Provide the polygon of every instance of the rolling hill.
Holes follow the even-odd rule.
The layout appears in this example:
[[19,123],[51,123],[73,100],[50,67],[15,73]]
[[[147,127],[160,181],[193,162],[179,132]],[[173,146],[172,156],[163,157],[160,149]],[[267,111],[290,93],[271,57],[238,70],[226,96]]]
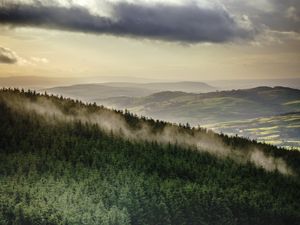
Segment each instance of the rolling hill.
[[43,90],[50,94],[61,95],[77,99],[78,98],[85,101],[93,101],[93,99],[104,99],[110,97],[129,96],[134,97],[141,96],[145,96],[150,94],[154,92],[152,91],[144,88],[132,87],[115,87],[99,84],[79,84],[81,85],[64,86],[60,87],[56,87]]
[[240,136],[258,140],[258,141],[267,143],[290,149],[296,149],[300,150],[300,112],[294,112],[281,115],[245,120],[236,121],[232,121],[214,124],[208,125],[206,127],[213,130],[217,132],[221,132],[225,133],[229,135],[236,135],[236,134]]
[[46,91],[48,93],[58,95],[62,95],[73,98],[78,98],[82,100],[91,102],[107,98],[116,97],[139,97],[146,96],[152,94],[156,92],[165,91],[174,91],[172,90],[181,91],[185,91],[201,93],[215,90],[214,88],[204,83],[200,82],[179,82],[169,83],[165,82],[161,83],[137,83],[115,82],[109,82],[111,83],[87,84],[82,84],[69,86],[55,87],[43,90],[41,91]]
[[216,88],[207,84],[208,83],[200,82],[186,81],[182,81],[180,82],[162,82],[142,83],[134,83],[118,82],[102,83],[105,85],[115,87],[128,87],[143,88],[151,90],[154,92],[169,91],[178,91],[196,93],[202,93],[211,92],[216,90]]
[[69,86],[79,84],[97,83],[110,82],[123,82],[127,81],[139,83],[147,83],[156,81],[158,80],[152,79],[140,78],[136,77],[120,76],[90,76],[78,77],[74,76],[70,77],[66,76],[59,76],[55,77],[51,76],[27,76],[12,76],[0,77],[0,87],[10,88],[43,89],[51,88],[59,86]]
[[15,90],[1,90],[0,98],[0,224],[18,224],[22,225],[43,224],[55,225],[62,224],[147,225],[151,224],[160,225],[204,224],[227,225],[271,224],[278,225],[288,224],[293,225],[299,224],[300,220],[299,208],[300,186],[300,153],[296,151],[289,151],[242,138],[216,134],[201,128],[197,129],[141,117],[137,117],[127,112],[111,110],[92,104],[84,104],[79,101]]
[[[258,87],[258,88],[217,92],[205,93],[200,94],[180,92],[162,92],[153,94],[149,96],[136,98],[122,97],[109,98],[95,101],[96,102],[113,108],[122,109],[127,109],[134,113],[165,120],[184,124],[188,122],[193,126],[200,125],[214,130],[218,132],[223,132],[230,135],[236,134],[263,142],[271,143],[281,147],[296,148],[300,147],[299,139],[300,133],[298,120],[293,117],[298,117],[297,113],[282,116],[281,114],[300,111],[300,90],[283,87]],[[272,132],[263,130],[272,128]]]
[[188,122],[194,125],[204,125],[214,123],[225,122],[243,119],[249,119],[266,116],[272,116],[289,112],[300,111],[300,90],[283,87],[259,87],[251,89],[237,90],[205,93],[197,94],[193,93],[177,92],[162,92],[153,94],[149,96],[132,98],[126,97],[120,97],[95,100],[97,103],[120,109],[126,108],[135,113],[169,121],[185,123]]
[[[11,76],[9,77],[0,77],[0,87],[23,88],[47,88],[59,85],[65,85],[66,83],[70,83],[70,79],[64,78],[43,77],[41,76]],[[76,79],[73,79],[73,83],[74,81]]]
[[209,84],[215,87],[219,90],[224,90],[241,89],[245,89],[254,88],[260,86],[271,86],[269,87],[283,86],[292,88],[296,89],[300,89],[300,79],[298,78],[287,78],[285,79],[244,79],[234,80],[236,79],[228,80],[219,80],[205,81]]

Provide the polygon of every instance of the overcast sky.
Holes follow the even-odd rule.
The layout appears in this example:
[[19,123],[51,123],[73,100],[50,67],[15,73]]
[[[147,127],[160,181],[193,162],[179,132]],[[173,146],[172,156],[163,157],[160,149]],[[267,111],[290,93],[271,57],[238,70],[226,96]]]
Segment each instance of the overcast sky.
[[300,0],[294,0],[185,0],[140,0],[136,1],[113,0],[0,0],[0,76],[25,76],[80,77],[105,76],[128,76],[152,79],[175,80],[184,80],[286,78],[300,78]]

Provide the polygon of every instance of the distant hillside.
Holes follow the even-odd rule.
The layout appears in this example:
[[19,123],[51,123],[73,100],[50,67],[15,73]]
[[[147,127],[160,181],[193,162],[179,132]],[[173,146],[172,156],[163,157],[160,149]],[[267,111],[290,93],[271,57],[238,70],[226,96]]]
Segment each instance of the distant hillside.
[[60,87],[56,87],[44,90],[46,91],[46,92],[51,94],[62,95],[66,97],[69,97],[83,100],[88,101],[93,101],[93,99],[102,99],[110,97],[127,96],[132,96],[130,97],[139,96],[145,96],[150,94],[154,92],[152,91],[144,88],[132,87],[116,87],[108,86],[100,84],[82,84],[78,85],[66,86]]
[[52,87],[72,85],[78,84],[82,84],[110,82],[114,82],[127,81],[141,83],[149,82],[153,82],[156,80],[150,79],[133,77],[119,76],[93,76],[69,77],[35,76],[8,76],[6,77],[0,77],[0,87],[28,88],[37,89],[52,88]]
[[54,94],[63,95],[67,97],[77,98],[83,100],[92,102],[96,100],[107,98],[116,97],[137,97],[146,96],[152,94],[156,92],[165,91],[184,91],[200,93],[215,90],[214,88],[204,83],[198,82],[186,82],[164,83],[140,83],[112,82],[110,83],[88,84],[83,84],[68,86],[49,88],[51,89],[44,89],[49,93]]
[[279,86],[283,86],[298,89],[300,89],[300,79],[298,78],[287,78],[285,79],[258,79],[228,80],[219,80],[205,81],[209,84],[215,87],[219,90],[224,90],[241,89],[245,89],[254,88],[260,86],[268,86],[272,87]]
[[279,86],[283,86],[298,89],[300,89],[300,78],[282,79],[264,79],[256,80],[258,79],[248,80],[228,80],[184,81],[174,81],[172,82],[165,80],[150,79],[126,76],[88,76],[90,75],[82,77],[62,77],[28,76],[14,76],[0,77],[0,87],[36,88],[48,88],[62,86],[81,84],[96,84],[98,83],[106,86],[119,87],[129,87],[144,88],[152,90],[155,92],[168,91],[177,91],[199,93],[204,93],[219,90],[245,89],[254,88],[260,86],[268,86],[272,87]]
[[[146,97],[134,98],[125,97],[111,98],[96,101],[99,103],[115,108],[122,109],[126,108],[135,113],[169,121],[184,123],[188,122],[194,126],[201,125],[206,126],[219,132],[223,132],[227,134],[237,134],[241,136],[247,137],[290,148],[293,147],[300,147],[299,136],[300,138],[300,131],[297,127],[299,125],[297,120],[288,117],[295,117],[295,115],[278,116],[278,115],[296,111],[300,111],[300,90],[282,87],[277,87],[273,88],[267,87],[260,87],[251,89],[227,91],[198,94],[179,92],[159,92]],[[273,127],[269,136],[266,131],[262,131],[267,127]]]
[[215,130],[213,131],[221,132],[232,135],[238,135],[243,137],[247,137],[253,139],[263,142],[287,148],[291,148],[300,149],[300,112],[295,112],[276,116],[264,117],[253,119],[248,120],[232,121],[222,123],[212,124],[205,127]]
[[51,225],[73,225],[77,224],[100,225],[197,225],[201,224],[226,225],[286,225],[298,225],[300,221],[300,179],[300,151],[288,151],[242,138],[219,135],[203,129],[191,129],[189,125],[179,126],[170,123],[137,117],[127,112],[114,111],[91,104],[84,104],[79,101],[14,90],[1,90],[0,96],[0,224],[7,225],[11,224],[26,225],[40,224]]
[[201,124],[207,124],[242,119],[249,119],[259,117],[276,115],[300,110],[300,90],[283,87],[259,87],[251,89],[226,91],[197,94],[180,92],[164,92],[156,93],[146,97],[132,98],[118,97],[120,98],[110,98],[103,100],[97,100],[98,103],[117,108],[122,109],[126,108],[135,113],[161,119],[180,122],[184,123],[189,122],[194,125]]
[[[66,78],[53,78],[49,77],[29,76],[13,76],[11,77],[0,77],[0,87],[6,87],[25,88],[41,88],[50,87],[54,86],[61,85],[68,83],[70,80]],[[74,78],[73,81],[75,80]]]
[[216,88],[202,82],[183,81],[181,82],[172,82],[142,83],[125,83],[127,82],[104,83],[104,85],[115,87],[129,87],[144,88],[149,89],[155,92],[168,91],[177,91],[193,93],[202,93],[211,92],[216,90]]

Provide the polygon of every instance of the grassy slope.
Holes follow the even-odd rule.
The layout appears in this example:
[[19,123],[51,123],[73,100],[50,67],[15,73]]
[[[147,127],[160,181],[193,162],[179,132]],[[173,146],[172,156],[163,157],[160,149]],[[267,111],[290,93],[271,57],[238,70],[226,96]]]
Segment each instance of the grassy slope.
[[[113,225],[122,224],[181,224],[240,224],[299,224],[300,220],[299,188],[300,184],[298,176],[284,176],[275,172],[269,173],[255,167],[251,164],[241,165],[228,159],[218,159],[206,153],[199,153],[186,148],[172,145],[163,146],[155,143],[129,141],[105,133],[94,125],[77,122],[65,122],[49,123],[36,113],[16,112],[7,107],[4,101],[0,98],[0,208],[0,224],[52,224],[108,224]],[[282,156],[299,175],[300,156],[299,152],[288,152],[271,146],[257,144],[241,138],[228,138],[224,136],[224,140],[234,146],[259,146],[271,154]],[[52,98],[53,104],[68,112],[75,108],[84,108],[89,111],[106,110],[91,105],[87,106],[77,102]],[[34,95],[11,92],[10,95],[22,96],[35,101],[41,98]],[[135,127],[139,120],[131,115],[125,114],[129,125]],[[148,123],[157,129],[165,124],[149,120]]]

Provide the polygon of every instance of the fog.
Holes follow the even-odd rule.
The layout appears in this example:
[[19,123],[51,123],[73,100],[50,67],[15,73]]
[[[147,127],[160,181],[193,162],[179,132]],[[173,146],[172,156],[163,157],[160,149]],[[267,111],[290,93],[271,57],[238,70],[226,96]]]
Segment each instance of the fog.
[[135,141],[154,141],[163,144],[176,144],[185,147],[193,147],[201,152],[207,152],[217,157],[225,158],[229,158],[239,163],[245,164],[249,162],[253,163],[256,167],[262,168],[268,171],[277,171],[285,175],[292,175],[294,174],[292,170],[282,158],[276,158],[266,154],[264,151],[257,147],[250,149],[233,149],[224,143],[220,136],[212,132],[191,132],[183,131],[177,126],[168,123],[163,129],[157,132],[153,132],[147,123],[142,123],[139,129],[135,129],[131,128],[122,115],[114,111],[104,109],[100,109],[95,112],[88,112],[87,107],[72,107],[69,113],[64,113],[61,106],[59,106],[50,98],[43,96],[39,96],[33,101],[21,95],[10,95],[8,94],[2,97],[6,104],[12,109],[21,113],[34,112],[43,117],[49,123],[82,121],[84,123],[96,124],[104,131],[108,133],[112,133],[123,138]]

